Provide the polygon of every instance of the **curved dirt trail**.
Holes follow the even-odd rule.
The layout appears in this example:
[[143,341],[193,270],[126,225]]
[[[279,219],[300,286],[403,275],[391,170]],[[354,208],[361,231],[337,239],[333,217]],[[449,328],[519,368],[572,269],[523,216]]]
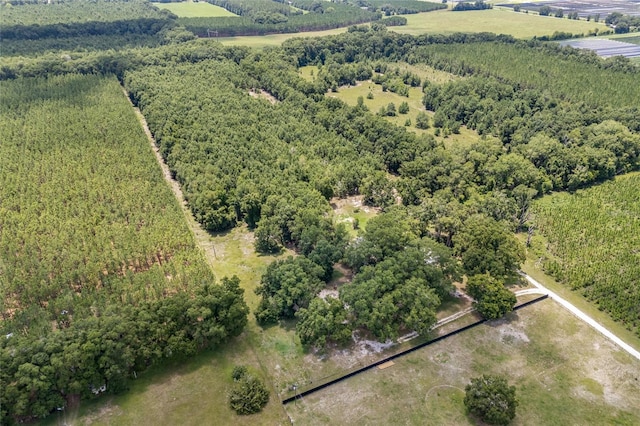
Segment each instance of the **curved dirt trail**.
[[588,315],[583,312],[572,304],[544,286],[534,279],[526,274],[521,272],[521,275],[530,283],[540,290],[549,295],[549,297],[557,302],[566,309],[595,329],[621,348],[640,361],[640,352],[636,350],[622,340],[609,330],[604,327]]

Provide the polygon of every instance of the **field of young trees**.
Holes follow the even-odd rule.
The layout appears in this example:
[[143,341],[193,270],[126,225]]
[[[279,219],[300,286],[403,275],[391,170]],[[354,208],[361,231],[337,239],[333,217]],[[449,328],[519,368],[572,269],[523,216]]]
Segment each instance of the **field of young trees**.
[[165,359],[192,354],[239,334],[246,322],[247,309],[237,280],[224,278],[219,286],[193,240],[177,202],[166,185],[140,125],[115,78],[69,74],[61,77],[24,79],[0,82],[1,100],[0,193],[0,292],[1,335],[0,346],[1,422],[43,417],[77,397],[90,398],[104,391],[115,393],[124,390],[131,375]]
[[640,182],[640,174],[630,174],[598,186],[578,191],[574,194],[555,194],[534,202],[535,225],[547,240],[551,256],[542,255],[541,262],[546,271],[579,292],[613,317],[640,336],[640,281],[640,253],[638,249],[640,236],[640,201],[638,189]]
[[3,24],[0,35],[5,40],[22,39],[35,40],[44,38],[117,34],[154,34],[168,24],[171,18],[169,14],[160,11],[149,2],[144,0],[116,1],[115,2],[102,0],[91,1],[83,0],[68,0],[47,4],[36,3],[18,4],[6,4],[0,5],[0,10],[3,17]]

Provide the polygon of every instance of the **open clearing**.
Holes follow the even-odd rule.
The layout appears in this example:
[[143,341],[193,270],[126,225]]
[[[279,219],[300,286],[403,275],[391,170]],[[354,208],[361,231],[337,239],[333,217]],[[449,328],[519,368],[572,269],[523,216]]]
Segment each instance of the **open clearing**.
[[[364,103],[372,113],[378,112],[382,107],[386,107],[390,103],[394,103],[397,109],[402,102],[407,102],[410,108],[407,114],[398,114],[394,116],[384,116],[387,120],[399,126],[405,126],[406,129],[417,134],[429,134],[434,135],[437,141],[441,141],[447,146],[466,145],[479,140],[480,136],[474,131],[461,125],[459,134],[451,134],[447,136],[435,136],[436,130],[433,126],[433,112],[426,111],[422,103],[422,90],[418,87],[410,88],[408,98],[389,91],[383,91],[382,86],[369,81],[359,82],[357,86],[340,87],[337,92],[329,92],[327,96],[339,98],[351,106],[356,106],[358,97],[363,97]],[[415,127],[416,117],[420,111],[425,111],[429,117],[431,128],[422,130]],[[447,74],[439,72],[435,76],[441,83],[444,78],[441,74]],[[373,99],[366,99],[369,93],[373,93]],[[410,127],[404,125],[408,119],[411,123]]]
[[223,17],[238,16],[233,13],[219,6],[204,2],[197,2],[187,1],[189,2],[169,3],[151,3],[159,9],[166,9],[173,13],[179,17],[189,18],[194,17]]
[[215,39],[224,45],[238,45],[261,49],[268,46],[279,46],[285,41],[292,38],[299,38],[320,37],[339,34],[346,32],[347,27],[328,30],[295,33],[279,34],[275,34],[260,36],[248,36],[222,37]]
[[294,423],[307,425],[322,424],[391,424],[402,418],[405,424],[420,424],[447,425],[473,424],[465,414],[463,405],[464,387],[470,379],[484,373],[505,374],[516,387],[520,403],[514,425],[567,424],[638,424],[640,420],[640,363],[614,345],[552,301],[546,300],[510,315],[504,320],[491,322],[396,360],[395,365],[384,370],[375,369],[308,396],[286,407]]
[[608,29],[605,24],[599,23],[555,18],[515,12],[508,10],[490,9],[492,10],[455,12],[445,10],[409,15],[405,15],[408,21],[406,26],[394,27],[390,29],[399,33],[417,35],[425,33],[434,34],[449,34],[457,32],[491,32],[499,34],[510,34],[517,38],[530,38],[536,36],[552,35],[555,31],[564,32],[569,32],[574,34],[587,33],[597,28],[601,31]]
[[[388,31],[394,31],[399,33],[416,35],[423,34],[449,34],[459,32],[493,32],[499,34],[510,34],[517,38],[530,38],[536,36],[552,35],[556,31],[570,32],[575,34],[586,33],[595,29],[602,31],[607,29],[605,24],[601,23],[544,17],[532,14],[518,13],[508,10],[491,9],[493,10],[456,12],[446,10],[408,15],[404,15],[408,22],[406,26],[390,27]],[[242,45],[257,48],[279,45],[289,39],[299,37],[318,37],[339,34],[347,31],[346,27],[331,30],[257,36],[223,37],[216,39],[225,45]]]

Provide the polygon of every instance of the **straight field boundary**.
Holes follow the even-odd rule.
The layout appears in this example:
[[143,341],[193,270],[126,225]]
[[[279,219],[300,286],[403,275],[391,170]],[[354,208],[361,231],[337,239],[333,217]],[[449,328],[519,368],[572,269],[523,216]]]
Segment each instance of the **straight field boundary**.
[[[295,395],[282,400],[282,404],[285,405],[298,399],[316,392],[354,376],[398,358],[458,334],[462,332],[473,328],[488,321],[487,319],[482,319],[473,323],[423,343],[372,363],[366,366],[345,374],[337,378],[303,391]],[[515,307],[514,311],[518,310],[546,299],[549,297],[546,293],[544,295]]]

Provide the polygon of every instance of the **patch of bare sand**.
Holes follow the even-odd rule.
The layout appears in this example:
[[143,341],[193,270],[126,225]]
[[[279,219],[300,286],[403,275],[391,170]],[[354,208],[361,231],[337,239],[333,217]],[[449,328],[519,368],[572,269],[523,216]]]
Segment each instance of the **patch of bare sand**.
[[271,104],[275,104],[279,102],[273,95],[268,92],[264,90],[259,89],[253,90],[253,89],[248,92],[248,94],[252,97],[258,99],[265,99],[271,103]]
[[99,410],[88,415],[84,417],[83,424],[86,425],[90,425],[96,422],[101,422],[105,419],[111,419],[122,414],[123,412],[121,408],[117,405],[113,405],[111,401],[110,401],[100,406]]
[[342,198],[335,197],[330,200],[330,204],[333,210],[336,215],[343,215],[350,214],[352,210],[357,208],[361,209],[364,213],[376,212],[380,212],[381,209],[376,207],[366,206],[364,203],[364,196],[359,195]]

